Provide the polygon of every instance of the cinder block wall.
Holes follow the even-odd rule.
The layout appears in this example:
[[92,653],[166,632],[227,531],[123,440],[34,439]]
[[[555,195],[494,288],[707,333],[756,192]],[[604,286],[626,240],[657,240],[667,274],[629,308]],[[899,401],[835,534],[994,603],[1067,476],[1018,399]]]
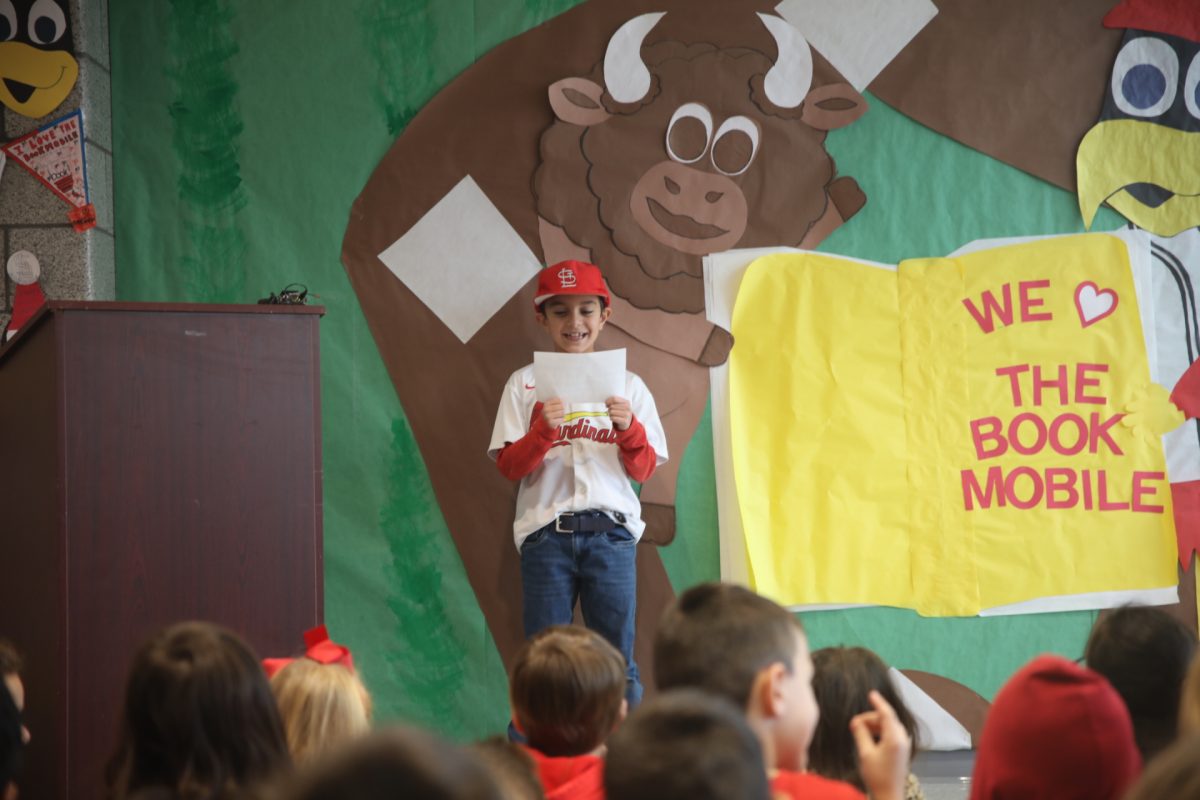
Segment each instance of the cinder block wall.
[[70,0],[70,10],[75,52],[80,68],[78,83],[64,102],[45,117],[37,119],[23,118],[0,104],[0,137],[6,142],[30,132],[77,109],[83,109],[87,176],[90,195],[97,212],[97,227],[83,233],[76,233],[67,217],[70,207],[20,166],[10,160],[0,177],[0,279],[3,291],[0,327],[10,317],[13,289],[4,268],[11,253],[21,250],[33,251],[41,264],[41,285],[48,298],[109,300],[115,298],[115,266],[113,197],[111,99],[108,14],[109,0]]

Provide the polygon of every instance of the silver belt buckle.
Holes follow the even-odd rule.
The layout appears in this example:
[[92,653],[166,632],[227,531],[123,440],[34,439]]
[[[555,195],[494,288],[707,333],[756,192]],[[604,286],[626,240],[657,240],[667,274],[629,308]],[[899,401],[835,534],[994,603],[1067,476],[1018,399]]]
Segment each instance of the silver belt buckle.
[[556,516],[555,525],[555,531],[561,533],[565,533],[574,532],[570,529],[564,529],[562,526],[562,521],[564,517],[573,517],[575,512],[564,512]]

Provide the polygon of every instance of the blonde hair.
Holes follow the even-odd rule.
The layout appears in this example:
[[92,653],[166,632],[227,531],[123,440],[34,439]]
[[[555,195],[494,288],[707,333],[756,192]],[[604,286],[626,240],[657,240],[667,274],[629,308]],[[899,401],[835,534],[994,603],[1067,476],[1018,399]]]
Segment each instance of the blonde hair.
[[288,747],[296,764],[303,764],[326,752],[369,732],[373,701],[356,673],[339,664],[324,664],[302,657],[290,663],[274,675],[270,682],[283,722]]

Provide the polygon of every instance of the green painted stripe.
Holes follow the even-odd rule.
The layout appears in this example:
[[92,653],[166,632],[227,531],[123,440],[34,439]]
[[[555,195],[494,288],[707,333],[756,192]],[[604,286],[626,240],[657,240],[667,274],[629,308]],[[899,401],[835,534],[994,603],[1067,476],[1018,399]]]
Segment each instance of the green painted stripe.
[[418,111],[440,87],[435,85],[433,47],[438,32],[426,0],[406,0],[399,2],[384,0],[363,0],[359,14],[367,56],[377,65],[376,79],[372,87],[372,95],[384,116],[388,132],[394,136],[399,134]]
[[380,525],[386,536],[392,557],[387,604],[395,619],[395,630],[385,638],[388,666],[395,684],[404,688],[407,701],[401,713],[411,720],[446,728],[446,708],[439,702],[458,695],[463,686],[465,671],[463,645],[457,641],[447,612],[442,571],[442,542],[449,538],[410,427],[403,417],[392,422],[393,439],[389,466],[388,495],[380,514]]
[[238,141],[244,127],[237,101],[238,88],[230,65],[239,50],[231,32],[232,3],[227,0],[171,0],[168,29],[169,43],[167,73],[172,82],[174,94],[169,109],[172,125],[172,143],[179,165],[178,193],[183,211],[182,232],[186,240],[179,264],[189,299],[205,302],[244,302],[246,240],[236,218],[247,202],[240,172]]

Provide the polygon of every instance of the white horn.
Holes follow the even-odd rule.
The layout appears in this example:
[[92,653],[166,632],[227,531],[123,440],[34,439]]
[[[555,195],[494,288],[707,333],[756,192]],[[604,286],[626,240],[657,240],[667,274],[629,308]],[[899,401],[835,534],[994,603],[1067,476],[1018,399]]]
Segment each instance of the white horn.
[[644,14],[629,20],[613,35],[607,47],[604,63],[604,81],[609,94],[619,103],[632,103],[641,100],[649,90],[651,83],[650,73],[642,60],[640,52],[644,38],[666,13],[657,12]]
[[776,61],[765,77],[764,86],[768,99],[776,106],[782,108],[794,108],[800,105],[807,95],[811,85],[813,74],[812,56],[808,42],[797,28],[779,17],[758,13],[760,18],[776,41],[778,53]]

